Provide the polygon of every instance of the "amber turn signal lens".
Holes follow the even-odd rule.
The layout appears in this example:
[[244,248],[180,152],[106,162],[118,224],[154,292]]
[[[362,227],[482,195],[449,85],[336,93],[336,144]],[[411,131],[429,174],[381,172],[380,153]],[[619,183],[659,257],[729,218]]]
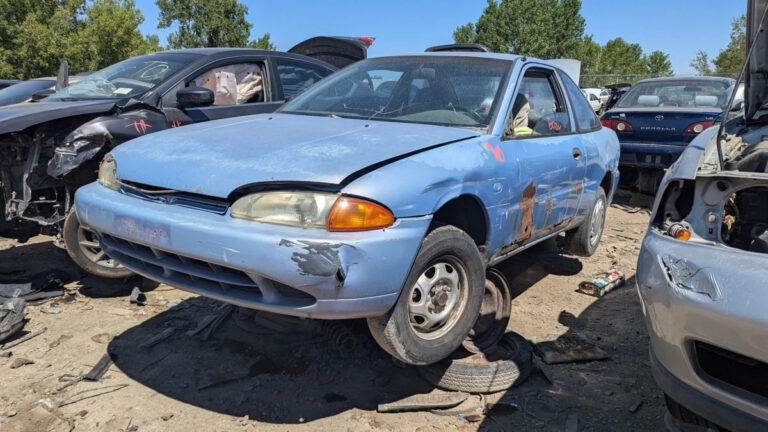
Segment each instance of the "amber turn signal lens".
[[691,236],[690,230],[679,224],[675,224],[670,227],[668,231],[669,235],[677,239],[682,241],[686,241],[690,240]]
[[395,218],[389,210],[378,204],[359,199],[347,197],[341,197],[335,203],[329,214],[327,227],[328,231],[359,231],[379,229],[385,228],[391,226],[394,222]]

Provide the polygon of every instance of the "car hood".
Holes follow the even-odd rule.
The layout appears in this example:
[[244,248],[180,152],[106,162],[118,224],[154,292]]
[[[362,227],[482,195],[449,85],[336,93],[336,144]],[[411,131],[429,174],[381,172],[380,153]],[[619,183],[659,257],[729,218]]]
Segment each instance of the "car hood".
[[[747,52],[751,47],[751,41],[755,41],[754,51],[747,66],[748,70],[745,77],[745,116],[748,122],[754,120],[760,108],[768,102],[768,32],[760,30],[760,22],[768,6],[768,0],[749,0],[747,15]],[[764,22],[763,28],[768,27]]]
[[101,99],[97,100],[86,100],[66,102],[44,102],[24,103],[0,107],[0,134],[17,132],[32,126],[53,120],[81,115],[110,112],[114,108],[119,99]]
[[117,161],[117,175],[121,180],[157,187],[223,198],[242,186],[260,183],[295,183],[329,185],[340,185],[374,167],[428,148],[477,136],[478,132],[464,129],[430,125],[284,114],[267,114],[215,121],[163,131],[133,140],[118,147],[112,153]]

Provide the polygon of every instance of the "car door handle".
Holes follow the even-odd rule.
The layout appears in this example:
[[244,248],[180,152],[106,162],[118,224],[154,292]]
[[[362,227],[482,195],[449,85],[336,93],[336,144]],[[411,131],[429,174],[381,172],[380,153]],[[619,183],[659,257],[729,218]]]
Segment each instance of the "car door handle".
[[575,146],[572,150],[572,154],[574,159],[576,160],[580,160],[582,156],[582,153],[580,149],[576,147]]

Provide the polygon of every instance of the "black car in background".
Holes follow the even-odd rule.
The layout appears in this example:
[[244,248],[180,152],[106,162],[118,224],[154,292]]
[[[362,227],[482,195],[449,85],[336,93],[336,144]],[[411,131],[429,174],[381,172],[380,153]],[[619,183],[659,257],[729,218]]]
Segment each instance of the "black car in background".
[[196,122],[274,111],[288,99],[340,68],[366,57],[372,38],[317,37],[300,43],[287,52],[224,48],[208,48],[165,51],[132,58],[93,73],[78,83],[65,88],[41,101],[0,107],[0,235],[19,238],[30,235],[30,228],[42,224],[45,233],[56,235],[58,245],[65,247],[74,261],[87,272],[105,277],[123,277],[130,274],[101,251],[92,234],[81,227],[72,210],[72,199],[77,188],[95,180],[99,162],[110,149],[135,137]]

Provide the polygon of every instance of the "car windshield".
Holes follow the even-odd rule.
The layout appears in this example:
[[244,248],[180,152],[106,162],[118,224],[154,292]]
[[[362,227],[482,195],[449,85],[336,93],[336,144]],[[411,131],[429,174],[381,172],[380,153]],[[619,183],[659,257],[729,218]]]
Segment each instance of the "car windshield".
[[34,93],[53,87],[55,84],[55,80],[30,80],[13,85],[4,89],[0,90],[0,106],[10,105],[23,102],[31,98]]
[[78,83],[68,87],[47,98],[46,101],[57,100],[86,99],[121,98],[129,98],[136,97],[152,89],[157,85],[186,66],[199,57],[199,55],[174,53],[175,54],[156,54],[132,58],[108,67],[92,74]]
[[668,81],[654,81],[635,84],[616,106],[621,108],[683,107],[691,108],[696,107],[702,108],[713,107],[722,109],[726,103],[729,95],[727,90],[733,85],[723,81],[687,80],[672,80]]
[[280,112],[296,114],[368,119],[486,129],[491,121],[501,92],[502,84],[510,63],[500,60],[460,57],[438,57],[432,56],[371,59],[354,64],[326,78],[283,107]]

